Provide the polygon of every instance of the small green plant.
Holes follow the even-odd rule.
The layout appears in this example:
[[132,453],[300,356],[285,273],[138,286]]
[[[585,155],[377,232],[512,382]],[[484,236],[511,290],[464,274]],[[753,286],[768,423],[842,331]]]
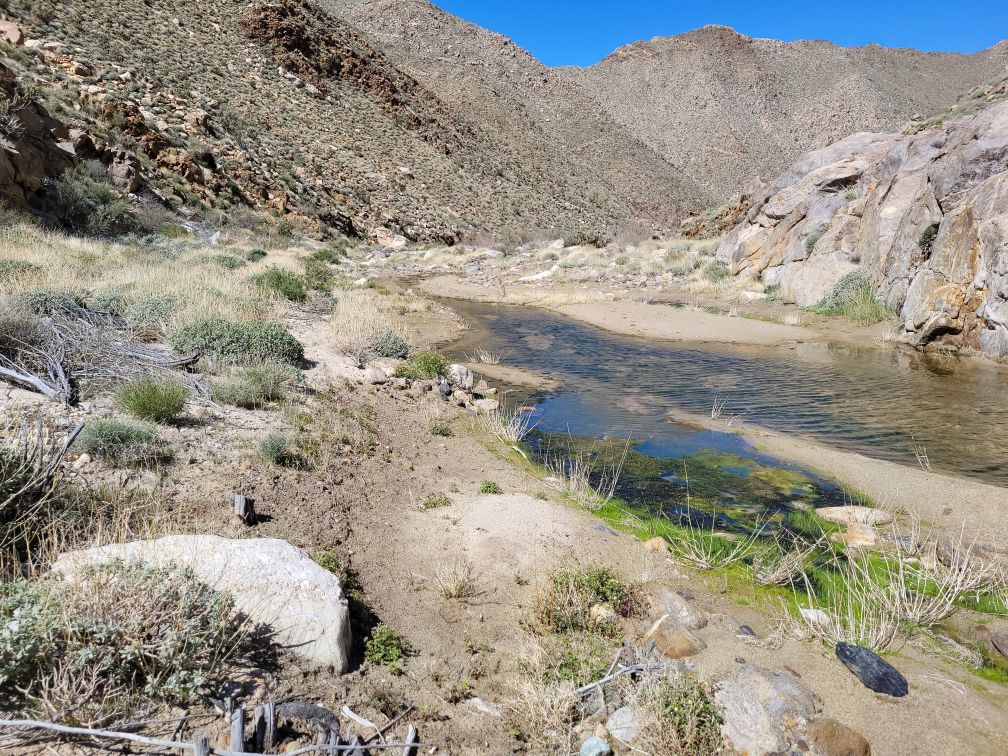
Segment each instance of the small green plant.
[[394,674],[398,675],[403,673],[401,663],[409,654],[411,650],[409,643],[398,632],[383,623],[376,626],[372,631],[365,644],[365,656],[367,660],[375,664],[385,665]]
[[939,225],[933,223],[924,229],[919,239],[919,247],[926,257],[932,250],[933,246],[938,234]]
[[255,284],[288,300],[295,302],[304,302],[306,298],[305,286],[301,277],[293,272],[277,267],[270,267],[252,276],[252,280]]
[[407,361],[398,365],[394,372],[395,377],[401,377],[416,380],[422,379],[431,380],[445,376],[450,363],[446,357],[435,352],[423,352],[413,356]]
[[209,386],[211,396],[214,401],[245,409],[259,409],[285,397],[287,385],[299,376],[297,370],[286,364],[274,362],[265,362],[258,366],[239,369],[228,377],[212,381]]
[[247,262],[233,255],[219,254],[211,257],[211,261],[224,268],[230,270],[235,270],[243,267]]
[[42,271],[41,266],[27,261],[17,260],[5,260],[0,260],[0,281],[21,277]]
[[400,359],[406,359],[409,352],[409,345],[403,337],[386,327],[378,329],[371,334],[369,347],[372,353],[378,357]]
[[421,508],[424,510],[428,510],[450,506],[452,503],[451,499],[446,494],[434,494],[432,493],[427,496],[422,503]]
[[140,419],[160,423],[168,422],[177,416],[183,409],[190,396],[189,388],[176,379],[159,379],[144,377],[121,386],[116,395],[117,401],[121,408]]
[[297,454],[293,449],[290,441],[284,434],[277,432],[272,432],[260,441],[258,448],[260,456],[272,464],[284,467],[293,467],[298,466],[300,460]]
[[310,255],[311,259],[321,263],[330,264],[337,264],[346,258],[346,251],[340,244],[332,243],[325,247],[316,250]]
[[504,492],[496,482],[486,480],[481,483],[479,489],[479,493],[484,494],[500,495]]
[[815,231],[805,238],[804,245],[807,252],[811,253],[815,246],[823,235],[823,232],[819,231]]
[[537,615],[542,624],[556,632],[600,631],[609,635],[617,630],[614,624],[604,618],[592,616],[592,608],[599,604],[604,604],[611,608],[616,616],[625,618],[637,616],[641,611],[643,600],[640,586],[606,567],[591,566],[581,569],[560,569],[549,574],[549,583],[536,599]]
[[159,437],[156,426],[149,422],[114,418],[99,418],[86,424],[77,441],[80,449],[92,456],[104,459],[117,464],[147,464],[171,458],[171,450]]
[[441,420],[433,420],[429,426],[429,430],[432,435],[443,437],[449,437],[453,435],[453,432],[450,426],[445,422]]
[[723,719],[711,692],[704,684],[691,678],[669,675],[662,675],[644,683],[644,688],[639,694],[639,705],[651,715],[650,719],[653,725],[645,728],[643,749],[651,753],[692,754],[720,754],[724,748],[722,731]]
[[72,310],[82,304],[81,299],[75,294],[69,291],[42,287],[44,288],[30,289],[19,293],[17,297],[18,304],[22,306],[27,311],[42,315],[49,315]]
[[267,257],[267,251],[260,249],[254,248],[247,251],[245,254],[246,259],[251,262],[257,262]]
[[201,318],[173,331],[169,337],[169,342],[175,350],[181,353],[203,353],[225,361],[241,364],[257,364],[263,362],[280,362],[295,365],[303,360],[303,347],[282,325],[266,321],[258,320],[238,322],[220,318]]

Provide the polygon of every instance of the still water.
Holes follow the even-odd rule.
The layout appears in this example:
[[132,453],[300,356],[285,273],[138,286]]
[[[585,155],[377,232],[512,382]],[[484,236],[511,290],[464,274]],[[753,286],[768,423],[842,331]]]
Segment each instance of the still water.
[[507,353],[506,364],[550,374],[564,382],[560,392],[540,399],[536,412],[542,430],[568,433],[579,436],[633,438],[638,452],[668,459],[710,449],[753,457],[756,453],[734,434],[698,430],[671,421],[670,411],[709,414],[714,400],[724,400],[723,418],[735,416],[747,423],[805,436],[875,457],[916,466],[915,443],[925,446],[933,470],[1008,486],[1008,370],[977,361],[931,356],[900,348],[871,348],[816,343],[771,347],[682,344],[623,337],[542,310],[454,301],[450,302],[474,327],[452,350],[457,356],[477,346]]

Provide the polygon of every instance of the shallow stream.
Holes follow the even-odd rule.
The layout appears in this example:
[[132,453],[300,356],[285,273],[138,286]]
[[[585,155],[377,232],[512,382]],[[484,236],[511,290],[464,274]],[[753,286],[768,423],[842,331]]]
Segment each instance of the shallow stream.
[[[698,429],[672,420],[672,416],[684,412],[709,416],[715,400],[724,402],[720,420],[731,418],[908,465],[918,466],[914,445],[925,447],[933,470],[1008,486],[1008,370],[977,361],[927,355],[904,348],[874,348],[815,343],[768,347],[692,344],[652,341],[618,335],[536,308],[488,305],[454,300],[449,302],[474,328],[451,348],[455,357],[479,347],[507,354],[506,364],[549,374],[563,382],[561,391],[536,397],[540,431],[578,437],[632,439],[635,451],[644,457],[667,460],[704,459],[727,476],[748,481],[756,469],[798,470],[761,454],[737,434]],[[842,494],[836,487],[802,470],[823,503]],[[795,482],[784,475],[776,483],[781,490]],[[683,465],[664,463],[675,476]],[[733,480],[720,487],[730,494]]]

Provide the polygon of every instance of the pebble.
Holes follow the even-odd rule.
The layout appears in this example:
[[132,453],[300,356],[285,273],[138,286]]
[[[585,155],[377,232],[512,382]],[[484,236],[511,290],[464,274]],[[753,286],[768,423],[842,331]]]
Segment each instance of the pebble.
[[634,712],[631,707],[625,706],[613,712],[609,717],[606,723],[606,728],[613,737],[625,743],[629,743],[639,737],[641,729]]

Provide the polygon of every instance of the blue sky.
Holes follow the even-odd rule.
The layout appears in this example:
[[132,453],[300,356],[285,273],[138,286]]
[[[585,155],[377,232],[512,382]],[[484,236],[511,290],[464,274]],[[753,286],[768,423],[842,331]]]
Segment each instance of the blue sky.
[[732,0],[683,2],[672,0],[433,0],[440,8],[512,38],[548,65],[591,65],[617,47],[639,39],[676,34],[710,23],[726,24],[749,36],[779,39],[827,39],[841,46],[872,43],[925,50],[976,52],[1008,37],[1008,0],[847,0],[819,2],[788,0]]

